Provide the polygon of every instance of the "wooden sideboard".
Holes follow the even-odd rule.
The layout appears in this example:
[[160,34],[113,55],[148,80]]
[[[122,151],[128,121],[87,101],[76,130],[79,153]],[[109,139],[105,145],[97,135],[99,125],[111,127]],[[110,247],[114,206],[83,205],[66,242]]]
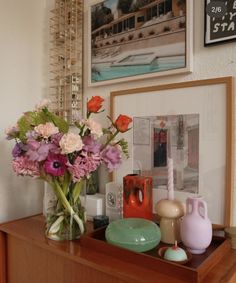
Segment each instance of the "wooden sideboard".
[[[44,235],[44,218],[40,215],[9,222],[0,226],[0,283],[120,283],[125,282],[130,283],[134,282],[157,283],[185,283],[175,278],[173,273],[168,276],[147,268],[142,268],[138,267],[134,264],[119,260],[106,254],[102,254],[90,249],[81,246],[79,241],[72,241],[58,242],[47,239]],[[231,250],[208,274],[201,283],[215,283],[219,282],[236,283],[236,250]]]

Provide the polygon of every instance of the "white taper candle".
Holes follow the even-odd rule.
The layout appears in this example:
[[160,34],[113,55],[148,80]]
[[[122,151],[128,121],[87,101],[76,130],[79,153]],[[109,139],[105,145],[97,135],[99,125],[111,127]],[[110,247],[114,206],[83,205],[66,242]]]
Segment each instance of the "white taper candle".
[[168,200],[173,200],[174,198],[174,187],[173,170],[173,160],[172,158],[168,158],[168,165],[167,163],[168,167]]

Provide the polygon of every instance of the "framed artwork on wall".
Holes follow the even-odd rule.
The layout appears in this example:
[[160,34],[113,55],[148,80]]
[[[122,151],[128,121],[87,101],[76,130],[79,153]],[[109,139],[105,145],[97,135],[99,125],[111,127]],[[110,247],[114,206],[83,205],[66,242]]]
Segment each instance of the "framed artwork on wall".
[[218,78],[146,87],[112,92],[110,97],[111,117],[115,117],[120,113],[124,113],[135,119],[148,119],[150,131],[148,136],[149,142],[141,143],[134,142],[133,128],[125,134],[125,138],[128,142],[130,156],[116,172],[113,177],[116,182],[122,183],[123,177],[139,169],[144,176],[153,176],[153,194],[154,204],[159,200],[167,197],[167,158],[171,157],[174,162],[174,176],[175,198],[185,203],[187,196],[202,195],[208,204],[209,216],[214,224],[223,225],[230,225],[231,221],[233,174],[233,164],[234,160],[233,151],[233,130],[234,112],[233,81],[232,77]]
[[88,69],[89,85],[93,86],[153,77],[180,73],[184,73],[192,71],[192,23],[193,18],[192,13],[192,0],[163,0],[159,1],[153,0],[105,0],[94,1],[90,0],[89,7],[89,22],[88,26],[89,32],[88,40],[89,52],[89,64]]
[[192,113],[190,114],[167,115],[159,116],[154,116],[148,117],[150,121],[152,131],[151,144],[149,148],[144,149],[142,145],[133,143],[133,160],[137,160],[141,161],[144,150],[150,153],[149,162],[151,162],[151,166],[147,166],[144,162],[140,162],[145,166],[141,166],[144,175],[147,174],[152,176],[154,187],[158,188],[167,189],[168,179],[168,173],[167,160],[170,156],[174,161],[175,165],[174,170],[175,175],[174,182],[175,189],[180,192],[199,193],[199,114]]
[[210,45],[223,43],[227,41],[231,41],[236,39],[236,0],[224,0],[219,1],[213,0],[205,0],[205,24],[204,45],[206,46]]

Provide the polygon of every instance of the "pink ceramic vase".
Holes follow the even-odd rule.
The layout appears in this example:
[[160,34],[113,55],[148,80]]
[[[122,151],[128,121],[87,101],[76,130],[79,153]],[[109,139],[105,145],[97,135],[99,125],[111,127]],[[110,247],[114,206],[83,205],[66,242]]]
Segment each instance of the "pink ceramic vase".
[[207,215],[207,205],[205,201],[200,197],[188,197],[186,203],[186,214],[183,218],[181,222],[180,229],[181,239],[185,246],[189,249],[191,253],[196,254],[201,254],[205,252],[206,248],[210,245],[212,238],[212,226],[210,221]]

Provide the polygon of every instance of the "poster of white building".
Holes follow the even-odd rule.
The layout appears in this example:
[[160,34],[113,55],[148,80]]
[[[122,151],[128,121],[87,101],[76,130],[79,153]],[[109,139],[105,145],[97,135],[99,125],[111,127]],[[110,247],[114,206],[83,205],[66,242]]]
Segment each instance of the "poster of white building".
[[107,0],[91,6],[91,23],[91,83],[136,76],[163,72],[163,71],[179,69],[186,67],[186,4],[187,0]]

